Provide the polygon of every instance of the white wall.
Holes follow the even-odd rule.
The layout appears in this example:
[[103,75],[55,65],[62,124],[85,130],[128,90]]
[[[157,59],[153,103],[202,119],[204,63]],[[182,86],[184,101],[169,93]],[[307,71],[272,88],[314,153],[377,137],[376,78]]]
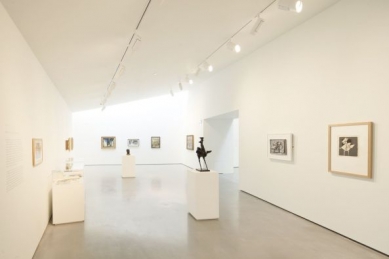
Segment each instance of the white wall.
[[[74,151],[75,159],[83,158],[86,165],[97,164],[121,164],[122,156],[126,154],[127,144],[127,139],[140,139],[140,147],[130,147],[132,155],[136,156],[136,164],[156,164],[179,163],[183,163],[183,157],[186,151],[186,137],[183,131],[183,120],[186,113],[187,93],[183,92],[172,97],[169,95],[148,99],[117,105],[107,107],[103,112],[99,109],[73,113]],[[116,136],[116,149],[101,149],[100,141],[102,136]],[[161,136],[161,149],[151,149],[151,136]]]
[[[64,101],[42,67],[1,4],[0,5],[0,93],[2,99],[0,106],[0,244],[0,258],[32,258],[49,220],[50,210],[51,170],[60,168],[68,155],[64,149],[65,139],[71,136],[71,113]],[[36,167],[32,167],[32,138],[43,138],[43,163]]]
[[[227,68],[202,85],[198,85],[189,92],[187,130],[197,135],[204,134],[198,122],[203,119],[239,109],[240,131],[240,188],[245,191],[389,255],[389,177],[387,159],[389,151],[386,147],[389,142],[388,98],[389,70],[389,0],[344,0],[273,41],[239,62]],[[327,125],[336,123],[359,122],[374,121],[374,175],[372,180],[367,180],[327,173]],[[285,163],[269,160],[266,154],[266,137],[268,133],[293,133],[295,142],[293,163]],[[188,164],[192,162],[191,158],[187,157]]]

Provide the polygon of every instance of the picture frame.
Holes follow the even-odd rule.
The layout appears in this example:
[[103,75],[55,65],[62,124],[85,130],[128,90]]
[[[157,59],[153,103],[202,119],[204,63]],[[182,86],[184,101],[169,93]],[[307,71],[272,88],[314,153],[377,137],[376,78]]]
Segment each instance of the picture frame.
[[373,127],[373,122],[359,122],[357,123],[333,124],[328,126],[328,172],[333,173],[354,176],[365,178],[372,178],[372,151],[373,145],[372,141]]
[[101,149],[116,149],[116,137],[112,136],[105,136],[101,137]]
[[33,138],[32,141],[32,162],[34,167],[35,167],[43,162],[43,140],[41,139]]
[[151,148],[160,148],[161,146],[161,144],[160,137],[154,137],[156,136],[152,137],[151,138]]
[[268,158],[276,160],[292,161],[293,157],[293,134],[289,133],[285,133],[287,134],[268,134],[267,137],[267,150]]
[[65,140],[65,150],[69,151],[73,150],[73,138],[69,138],[68,140]]
[[128,139],[127,142],[127,146],[130,147],[139,147],[140,143],[139,139]]
[[186,149],[189,150],[194,150],[194,135],[187,135],[186,138]]

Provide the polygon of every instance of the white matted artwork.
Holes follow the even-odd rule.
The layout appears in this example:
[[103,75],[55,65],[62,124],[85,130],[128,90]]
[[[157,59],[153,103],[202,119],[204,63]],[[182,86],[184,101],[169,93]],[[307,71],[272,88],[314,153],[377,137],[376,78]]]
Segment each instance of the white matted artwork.
[[268,156],[271,159],[275,159],[288,161],[292,161],[292,156],[293,138],[293,134],[289,133],[285,134],[268,134],[267,146],[267,150]]
[[139,139],[128,139],[127,143],[128,147],[138,147],[140,143]]
[[335,124],[328,126],[328,172],[351,175],[368,178],[372,178],[372,132],[373,122],[363,122],[361,123]]
[[34,167],[42,163],[43,159],[43,141],[42,139],[38,139],[34,138],[33,140],[32,138],[32,151],[33,165]]

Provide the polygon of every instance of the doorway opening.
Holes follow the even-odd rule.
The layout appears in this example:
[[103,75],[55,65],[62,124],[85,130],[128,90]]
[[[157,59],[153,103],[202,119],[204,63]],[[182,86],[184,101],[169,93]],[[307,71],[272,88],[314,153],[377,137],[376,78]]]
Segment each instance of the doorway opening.
[[236,182],[239,182],[239,111],[236,110],[231,112],[208,118],[204,120],[204,136],[207,150],[212,150],[212,154],[207,157],[208,166],[219,173],[228,175],[230,179]]

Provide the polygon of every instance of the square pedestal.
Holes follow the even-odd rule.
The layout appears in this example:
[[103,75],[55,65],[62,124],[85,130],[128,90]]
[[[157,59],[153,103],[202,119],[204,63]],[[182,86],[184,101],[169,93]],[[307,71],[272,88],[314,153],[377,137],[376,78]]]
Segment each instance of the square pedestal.
[[218,173],[215,171],[203,172],[199,172],[195,170],[187,170],[187,191],[188,211],[194,218],[198,220],[215,219],[219,219],[219,184]]
[[122,157],[122,176],[123,178],[132,177],[136,177],[135,168],[135,156],[127,155]]
[[53,183],[52,193],[53,205],[53,224],[59,224],[84,221],[85,215],[85,196],[83,179],[81,178],[76,179],[68,178],[64,178]]

